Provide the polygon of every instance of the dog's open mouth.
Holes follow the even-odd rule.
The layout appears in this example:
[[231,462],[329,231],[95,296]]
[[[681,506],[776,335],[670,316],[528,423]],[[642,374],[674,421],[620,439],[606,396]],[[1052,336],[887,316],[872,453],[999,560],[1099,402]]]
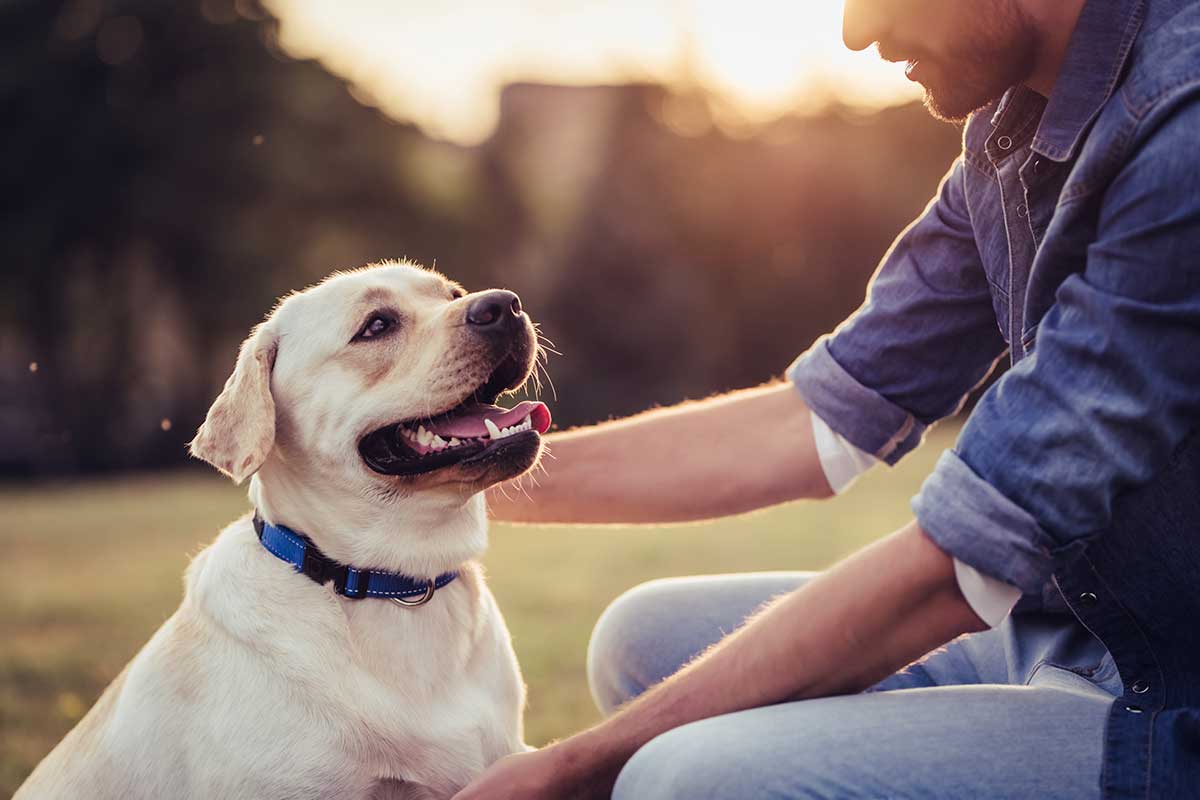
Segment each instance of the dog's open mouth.
[[400,421],[375,430],[363,438],[359,444],[359,451],[366,464],[374,471],[389,475],[418,475],[458,464],[484,463],[512,447],[529,444],[550,428],[551,416],[546,405],[538,401],[522,401],[509,409],[495,404],[500,394],[519,387],[525,378],[512,356],[502,361],[485,383],[475,389],[455,407],[432,416]]

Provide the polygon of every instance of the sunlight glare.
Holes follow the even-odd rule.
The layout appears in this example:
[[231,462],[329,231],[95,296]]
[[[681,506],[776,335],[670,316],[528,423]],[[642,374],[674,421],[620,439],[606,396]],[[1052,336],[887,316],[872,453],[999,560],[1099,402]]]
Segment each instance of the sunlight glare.
[[414,120],[433,135],[468,143],[486,138],[496,123],[499,90],[507,83],[523,80],[562,84],[594,84],[652,80],[711,93],[750,122],[760,122],[834,98],[847,104],[871,106],[907,101],[919,95],[895,65],[882,64],[873,53],[850,53],[841,45],[841,2],[781,2],[777,0],[563,0],[495,0],[489,3],[350,0],[335,4],[317,0],[268,0],[281,19],[281,42],[295,56],[318,58],[358,87],[357,97],[376,102],[394,117]]

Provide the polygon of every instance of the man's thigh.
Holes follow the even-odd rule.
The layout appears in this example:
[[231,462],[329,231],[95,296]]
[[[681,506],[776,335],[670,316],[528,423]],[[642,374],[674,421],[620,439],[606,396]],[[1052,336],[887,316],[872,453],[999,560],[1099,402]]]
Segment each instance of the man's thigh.
[[1057,687],[977,685],[906,689],[802,701],[750,710],[689,724],[659,736],[635,754],[618,778],[613,800],[659,800],[724,798],[789,800],[795,798],[960,798],[974,795],[989,798],[1093,798],[1099,795],[1105,724],[1113,696],[1081,679],[1072,682],[1068,675]]
[[[643,584],[618,597],[604,612],[594,630],[588,651],[588,674],[593,696],[601,710],[607,713],[668,676],[734,630],[771,599],[795,590],[817,574],[806,572],[767,572],[663,579]],[[998,629],[958,639],[877,687],[883,689],[974,683],[1008,683],[1004,641]]]

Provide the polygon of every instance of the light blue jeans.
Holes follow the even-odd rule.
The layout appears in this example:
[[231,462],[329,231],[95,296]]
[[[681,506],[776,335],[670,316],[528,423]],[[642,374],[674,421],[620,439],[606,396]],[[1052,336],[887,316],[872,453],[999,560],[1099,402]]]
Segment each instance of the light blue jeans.
[[[1115,665],[1103,645],[1068,614],[1016,614],[997,629],[962,637],[862,694],[786,703],[703,720],[660,735],[638,751],[621,772],[613,793],[614,800],[853,798],[1098,798],[1105,728],[1109,707],[1123,689]],[[760,573],[668,579],[643,584],[621,596],[600,616],[588,652],[589,681],[597,704],[606,714],[670,674],[737,627],[765,601],[799,587],[812,573]]]

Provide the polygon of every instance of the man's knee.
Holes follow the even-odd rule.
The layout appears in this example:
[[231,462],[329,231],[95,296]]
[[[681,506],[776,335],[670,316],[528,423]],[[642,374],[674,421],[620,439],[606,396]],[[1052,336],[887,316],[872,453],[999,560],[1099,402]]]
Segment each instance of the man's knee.
[[588,679],[594,701],[606,715],[625,702],[635,697],[662,676],[653,675],[652,664],[655,660],[655,644],[661,643],[657,630],[660,626],[663,612],[659,598],[663,581],[652,581],[635,587],[618,596],[602,613],[593,630],[589,644],[587,658]]
[[653,739],[634,754],[620,773],[612,794],[612,800],[691,800],[707,797],[740,797],[736,788],[736,767],[732,769],[722,758],[719,726],[707,720],[676,728]]

